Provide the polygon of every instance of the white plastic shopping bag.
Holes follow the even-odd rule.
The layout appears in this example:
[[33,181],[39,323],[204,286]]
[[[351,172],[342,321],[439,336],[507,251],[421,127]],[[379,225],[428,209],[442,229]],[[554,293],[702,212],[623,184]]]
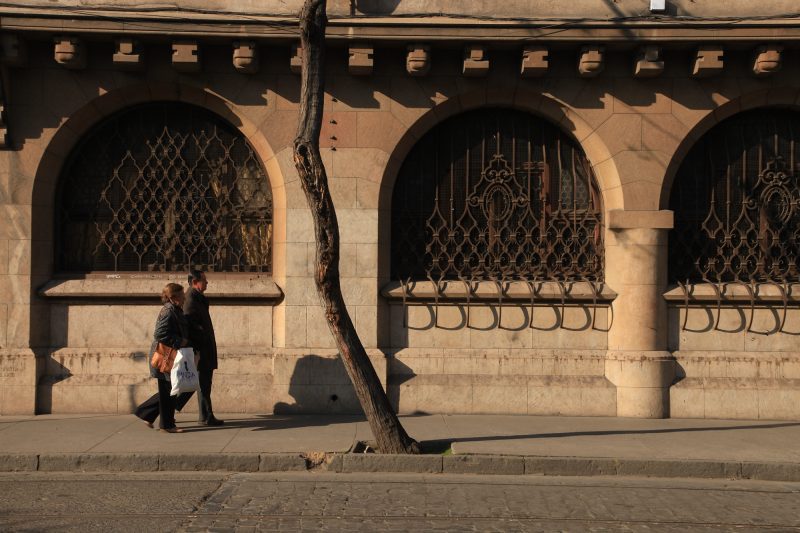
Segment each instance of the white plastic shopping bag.
[[179,348],[170,375],[170,379],[172,387],[171,392],[171,396],[176,396],[181,393],[195,391],[199,390],[199,378],[195,362],[194,353],[191,347]]

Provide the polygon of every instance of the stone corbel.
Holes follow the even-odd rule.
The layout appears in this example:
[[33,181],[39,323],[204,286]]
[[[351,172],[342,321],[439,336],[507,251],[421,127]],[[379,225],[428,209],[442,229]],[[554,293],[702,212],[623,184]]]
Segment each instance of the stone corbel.
[[79,38],[72,36],[58,36],[54,38],[54,58],[57,63],[69,69],[79,70],[85,68],[87,63],[87,56],[85,44]]
[[112,61],[115,67],[124,70],[141,70],[144,66],[144,61],[141,43],[135,39],[129,38],[116,39],[116,49]]
[[420,44],[414,44],[407,47],[406,68],[409,75],[414,76],[424,76],[430,71],[431,65],[431,59],[430,48],[428,45]]
[[543,76],[547,71],[549,67],[549,52],[547,47],[539,46],[524,46],[522,54],[521,70],[520,73],[522,77],[534,77]]
[[27,49],[25,41],[21,40],[17,35],[11,34],[2,34],[0,37],[0,64],[14,67],[23,65],[27,59]]
[[783,46],[777,44],[761,45],[756,50],[753,68],[754,76],[763,77],[778,72],[782,66],[782,56]]
[[174,69],[178,71],[190,73],[200,71],[201,67],[200,49],[196,41],[177,41],[172,44],[172,64]]
[[348,70],[350,74],[362,76],[371,75],[373,71],[374,61],[374,49],[372,45],[368,44],[362,44],[358,45],[351,45],[349,49]]
[[299,43],[294,43],[291,48],[290,67],[291,72],[295,74],[300,74],[302,70],[303,59],[302,58],[302,48]]
[[722,73],[724,66],[724,51],[722,47],[718,45],[705,45],[699,47],[696,52],[692,65],[691,76],[699,78],[709,77]]
[[643,78],[660,76],[664,69],[664,62],[662,56],[661,46],[649,45],[640,48],[638,52],[634,67],[634,77]]
[[579,59],[578,70],[581,77],[594,77],[598,75],[604,70],[605,64],[605,47],[598,45],[588,45],[582,47],[580,52]]
[[464,48],[463,75],[469,77],[482,77],[487,75],[489,70],[490,64],[486,47],[481,45],[471,45]]
[[238,72],[250,74],[258,72],[259,68],[259,58],[258,47],[254,41],[237,41],[233,43],[233,66]]

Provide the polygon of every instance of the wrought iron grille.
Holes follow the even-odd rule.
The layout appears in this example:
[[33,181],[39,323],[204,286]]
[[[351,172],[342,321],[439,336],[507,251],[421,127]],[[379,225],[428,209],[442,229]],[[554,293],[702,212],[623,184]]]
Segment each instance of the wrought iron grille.
[[749,112],[729,119],[712,130],[691,150],[680,168],[671,194],[670,207],[675,212],[675,227],[670,236],[670,278],[677,283],[707,282],[717,284],[730,282],[753,285],[759,283],[783,284],[800,281],[800,164],[797,135],[800,131],[800,115],[791,111],[774,109]]
[[240,133],[209,112],[191,105],[179,103],[153,103],[125,110],[94,129],[74,152],[61,178],[57,226],[58,242],[57,256],[60,269],[66,271],[184,271],[191,267],[215,271],[269,272],[271,268],[272,198],[268,180],[252,148]]
[[402,166],[394,191],[392,209],[392,273],[395,280],[452,280],[473,281],[488,280],[603,281],[603,250],[600,202],[592,171],[580,148],[552,125],[541,119],[525,113],[503,109],[489,109],[465,113],[441,124],[419,141]]

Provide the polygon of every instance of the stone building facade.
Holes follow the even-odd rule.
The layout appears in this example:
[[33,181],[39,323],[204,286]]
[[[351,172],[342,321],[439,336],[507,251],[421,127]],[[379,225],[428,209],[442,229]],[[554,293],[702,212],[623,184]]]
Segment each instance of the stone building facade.
[[[540,1],[330,0],[324,125],[321,142],[340,225],[342,286],[354,323],[399,412],[773,419],[800,419],[800,148],[800,24],[793,1],[769,0],[756,5],[670,0],[661,13],[642,0],[550,2]],[[219,412],[353,412],[359,409],[328,332],[312,279],[315,248],[310,214],[291,157],[299,100],[297,13],[302,2],[188,0],[175,9],[161,2],[27,0],[0,8],[1,64],[0,135],[0,413],[125,413],[154,390],[145,368],[161,288],[168,279],[183,282],[189,265],[207,268],[220,355],[214,398]]]

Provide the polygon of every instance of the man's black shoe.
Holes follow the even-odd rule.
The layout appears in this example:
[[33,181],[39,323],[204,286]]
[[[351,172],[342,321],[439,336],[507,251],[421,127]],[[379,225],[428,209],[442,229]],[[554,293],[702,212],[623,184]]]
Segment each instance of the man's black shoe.
[[212,415],[207,419],[205,420],[200,420],[199,423],[200,425],[209,426],[220,426],[224,425],[224,421],[218,419]]

